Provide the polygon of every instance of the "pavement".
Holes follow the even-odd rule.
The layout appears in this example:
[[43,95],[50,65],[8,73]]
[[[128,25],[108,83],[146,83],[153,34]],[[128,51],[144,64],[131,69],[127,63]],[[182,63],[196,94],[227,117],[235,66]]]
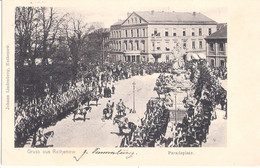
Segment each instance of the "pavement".
[[[151,97],[156,97],[157,95],[155,91],[153,91],[155,84],[157,77],[158,79],[159,74],[152,74],[154,75],[136,76],[129,79],[119,81],[114,83],[115,89],[115,94],[110,98],[103,98],[99,100],[98,106],[91,105],[92,111],[87,114],[85,123],[82,119],[82,116],[76,116],[75,123],[73,120],[73,114],[69,115],[54,125],[49,127],[44,130],[43,132],[54,131],[54,136],[48,139],[47,146],[60,147],[118,147],[122,139],[122,136],[118,136],[119,130],[117,124],[113,125],[113,120],[102,120],[103,114],[103,110],[106,106],[106,103],[110,100],[116,104],[118,103],[121,97],[127,108],[127,116],[130,121],[140,125],[140,120],[144,115],[146,108],[146,104]],[[135,89],[135,101],[136,113],[128,113],[133,107],[133,82],[136,82]],[[30,139],[24,147],[30,147],[31,141]],[[114,116],[116,112],[116,108],[114,108]]]
[[[129,79],[119,81],[114,84],[115,88],[115,94],[113,94],[111,98],[104,98],[100,99],[97,106],[93,103],[91,112],[87,114],[85,123],[82,116],[77,116],[75,122],[73,120],[73,115],[72,113],[54,125],[49,127],[44,130],[45,133],[49,131],[54,131],[54,136],[49,138],[47,142],[47,146],[58,147],[118,147],[123,137],[119,135],[119,130],[117,124],[113,125],[113,120],[102,120],[103,114],[103,110],[106,106],[106,103],[110,100],[115,103],[113,118],[116,113],[116,105],[121,98],[127,107],[127,116],[130,121],[138,125],[141,125],[140,120],[144,115],[146,108],[146,104],[151,97],[157,97],[157,93],[153,91],[157,77],[158,78],[159,74],[140,76],[135,76]],[[227,122],[224,118],[225,112],[217,108],[217,119],[212,121],[209,130],[209,134],[207,137],[207,142],[202,145],[204,147],[222,147],[226,146],[227,130]],[[135,105],[136,113],[129,113],[130,109],[133,109],[133,82],[135,82]],[[181,99],[183,100],[183,95],[178,93],[177,102]],[[26,147],[31,147],[31,140],[29,139],[25,146]],[[168,127],[169,131],[172,123],[170,123]]]
[[211,124],[209,128],[209,133],[207,136],[207,142],[202,144],[202,147],[226,147],[227,145],[227,119],[225,119],[225,112],[224,110],[220,110],[220,108],[217,108],[216,111],[217,117],[218,118],[212,121],[211,120]]

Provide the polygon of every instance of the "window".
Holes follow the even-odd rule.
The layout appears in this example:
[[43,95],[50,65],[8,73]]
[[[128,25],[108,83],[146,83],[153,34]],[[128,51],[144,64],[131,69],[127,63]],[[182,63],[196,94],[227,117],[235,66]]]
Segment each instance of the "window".
[[133,54],[132,58],[132,62],[135,62],[135,56]]
[[165,36],[166,36],[170,35],[168,33],[168,29],[166,29],[165,32]]
[[152,44],[153,52],[155,49],[155,43],[153,41]]
[[133,50],[133,42],[131,40],[130,45],[130,50]]
[[121,31],[119,31],[119,36],[121,39]]
[[137,37],[139,37],[139,29],[135,30],[137,31]]
[[192,41],[192,49],[195,49],[195,41]]
[[160,42],[157,42],[157,47],[156,48],[157,50],[161,50],[161,46]]
[[119,41],[119,50],[121,50],[121,41]]
[[133,30],[131,28],[131,37],[133,37]]
[[142,22],[140,18],[139,22],[140,20],[140,24]]
[[145,37],[145,29],[143,29],[143,37]]
[[184,42],[183,45],[183,49],[186,49],[186,42]]
[[169,42],[166,42],[165,45],[165,50],[168,51],[170,50],[169,46]]
[[187,31],[183,30],[183,36],[186,36],[186,32]]
[[128,37],[127,30],[125,30],[125,36]]
[[128,20],[128,24],[130,24],[130,20]]
[[127,41],[125,41],[124,44],[125,48],[123,49],[127,50]]
[[137,18],[135,18],[135,23],[137,23]]
[[210,27],[208,30],[208,32],[210,36],[212,32],[210,31],[212,31]]
[[134,22],[133,17],[131,20],[133,24]]
[[209,44],[210,51],[214,51],[214,44],[212,43]]
[[173,36],[176,36],[176,28],[174,28],[173,31]]
[[199,48],[202,49],[202,41],[199,41]]
[[145,41],[142,41],[142,50],[145,51]]
[[156,36],[157,36],[157,29],[154,29],[154,31],[153,35]]
[[199,36],[202,36],[202,30],[203,29],[199,28]]
[[225,66],[225,62],[226,61],[222,60],[220,62],[221,65],[219,66],[224,67]]
[[224,51],[224,43],[220,43],[219,45],[219,49],[220,51]]
[[136,50],[139,50],[139,43],[140,42],[136,41]]
[[215,66],[215,62],[214,59],[211,59],[211,66],[215,67],[213,66]]
[[192,36],[195,36],[195,30],[196,29],[192,28]]
[[136,61],[139,62],[140,62],[140,55],[137,55],[136,57]]

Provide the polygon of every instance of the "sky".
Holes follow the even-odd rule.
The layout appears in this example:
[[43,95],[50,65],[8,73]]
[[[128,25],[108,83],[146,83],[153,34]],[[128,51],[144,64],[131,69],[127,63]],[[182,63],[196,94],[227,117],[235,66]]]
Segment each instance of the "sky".
[[114,23],[121,19],[123,20],[127,18],[127,13],[135,11],[152,11],[150,10],[158,11],[173,12],[171,11],[180,12],[199,12],[214,20],[219,23],[227,23],[228,19],[227,16],[228,12],[226,2],[227,1],[221,0],[216,1],[212,0],[211,1],[205,0],[183,0],[181,1],[173,0],[116,0],[89,0],[85,1],[82,1],[82,3],[72,3],[68,4],[64,3],[58,7],[65,6],[61,8],[63,12],[68,12],[83,16],[87,22],[102,22],[104,27],[108,28]]

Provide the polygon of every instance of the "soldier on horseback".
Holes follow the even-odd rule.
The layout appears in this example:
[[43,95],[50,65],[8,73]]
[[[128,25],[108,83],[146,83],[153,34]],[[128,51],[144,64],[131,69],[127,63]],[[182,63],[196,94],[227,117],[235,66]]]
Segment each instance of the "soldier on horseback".
[[112,109],[112,105],[110,100],[109,99],[106,106],[108,110],[108,113],[111,113]]
[[124,104],[121,98],[117,105],[118,115],[119,115],[122,116],[120,115],[125,115],[126,106]]
[[41,144],[43,142],[45,138],[44,134],[43,130],[44,131],[42,127],[40,127],[37,132],[36,135],[36,139],[37,137],[36,141],[39,141]]

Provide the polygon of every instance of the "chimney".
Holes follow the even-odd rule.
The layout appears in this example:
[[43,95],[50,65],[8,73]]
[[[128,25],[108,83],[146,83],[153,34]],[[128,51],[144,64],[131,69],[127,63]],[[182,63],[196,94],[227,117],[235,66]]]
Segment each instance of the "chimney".
[[151,12],[152,16],[154,14],[154,10],[152,10]]
[[193,12],[193,16],[197,15],[196,14],[196,12]]

